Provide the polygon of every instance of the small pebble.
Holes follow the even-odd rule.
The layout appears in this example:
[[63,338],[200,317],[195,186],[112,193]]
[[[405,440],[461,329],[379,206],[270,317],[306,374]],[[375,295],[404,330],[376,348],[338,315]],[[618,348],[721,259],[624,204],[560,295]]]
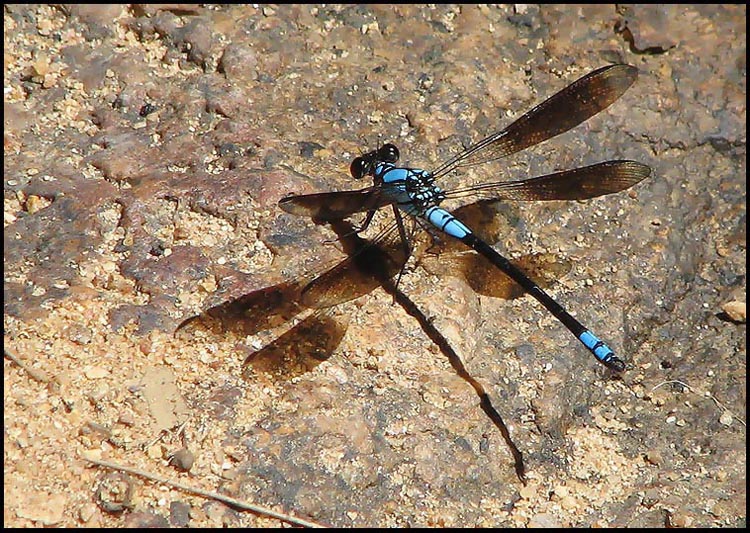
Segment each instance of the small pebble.
[[732,301],[722,305],[722,310],[728,315],[730,319],[736,322],[742,323],[746,323],[746,302]]
[[170,458],[169,463],[179,470],[187,472],[191,469],[194,463],[195,458],[193,453],[186,448],[182,448],[173,454]]

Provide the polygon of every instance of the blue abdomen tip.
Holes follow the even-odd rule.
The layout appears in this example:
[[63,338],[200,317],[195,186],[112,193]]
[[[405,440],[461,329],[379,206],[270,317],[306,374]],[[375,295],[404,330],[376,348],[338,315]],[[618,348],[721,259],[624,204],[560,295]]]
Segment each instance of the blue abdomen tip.
[[614,352],[604,343],[597,337],[586,329],[579,337],[579,339],[600,361],[607,362],[614,357]]

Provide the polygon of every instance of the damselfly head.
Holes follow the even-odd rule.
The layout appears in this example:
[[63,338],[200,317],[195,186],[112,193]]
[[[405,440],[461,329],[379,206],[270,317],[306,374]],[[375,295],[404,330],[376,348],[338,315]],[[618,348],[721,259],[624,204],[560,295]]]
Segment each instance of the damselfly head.
[[360,179],[366,176],[373,176],[375,172],[376,168],[379,163],[385,163],[394,164],[398,161],[400,154],[398,148],[392,144],[388,143],[377,149],[366,153],[354,159],[350,166],[350,172],[353,178]]

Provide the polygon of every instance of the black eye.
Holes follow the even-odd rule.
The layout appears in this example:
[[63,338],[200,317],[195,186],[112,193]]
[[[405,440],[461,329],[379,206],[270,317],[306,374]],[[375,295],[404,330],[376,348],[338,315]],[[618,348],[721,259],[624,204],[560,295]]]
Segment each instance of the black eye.
[[381,161],[394,164],[398,161],[400,155],[397,147],[393,144],[387,143],[381,147],[378,151],[378,159]]
[[352,162],[350,166],[350,173],[354,179],[360,179],[367,175],[367,169],[368,165],[366,161],[361,157],[356,157]]

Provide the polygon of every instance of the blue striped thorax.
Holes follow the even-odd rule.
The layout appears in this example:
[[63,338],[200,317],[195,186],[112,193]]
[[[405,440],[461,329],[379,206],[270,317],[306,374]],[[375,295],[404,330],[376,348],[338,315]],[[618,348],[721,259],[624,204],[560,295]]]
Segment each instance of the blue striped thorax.
[[421,169],[403,168],[397,167],[391,163],[379,162],[376,166],[374,172],[375,179],[382,182],[388,192],[400,209],[409,214],[417,216],[423,216],[428,208],[439,205],[445,198],[445,193],[435,183],[435,179],[432,173]]

